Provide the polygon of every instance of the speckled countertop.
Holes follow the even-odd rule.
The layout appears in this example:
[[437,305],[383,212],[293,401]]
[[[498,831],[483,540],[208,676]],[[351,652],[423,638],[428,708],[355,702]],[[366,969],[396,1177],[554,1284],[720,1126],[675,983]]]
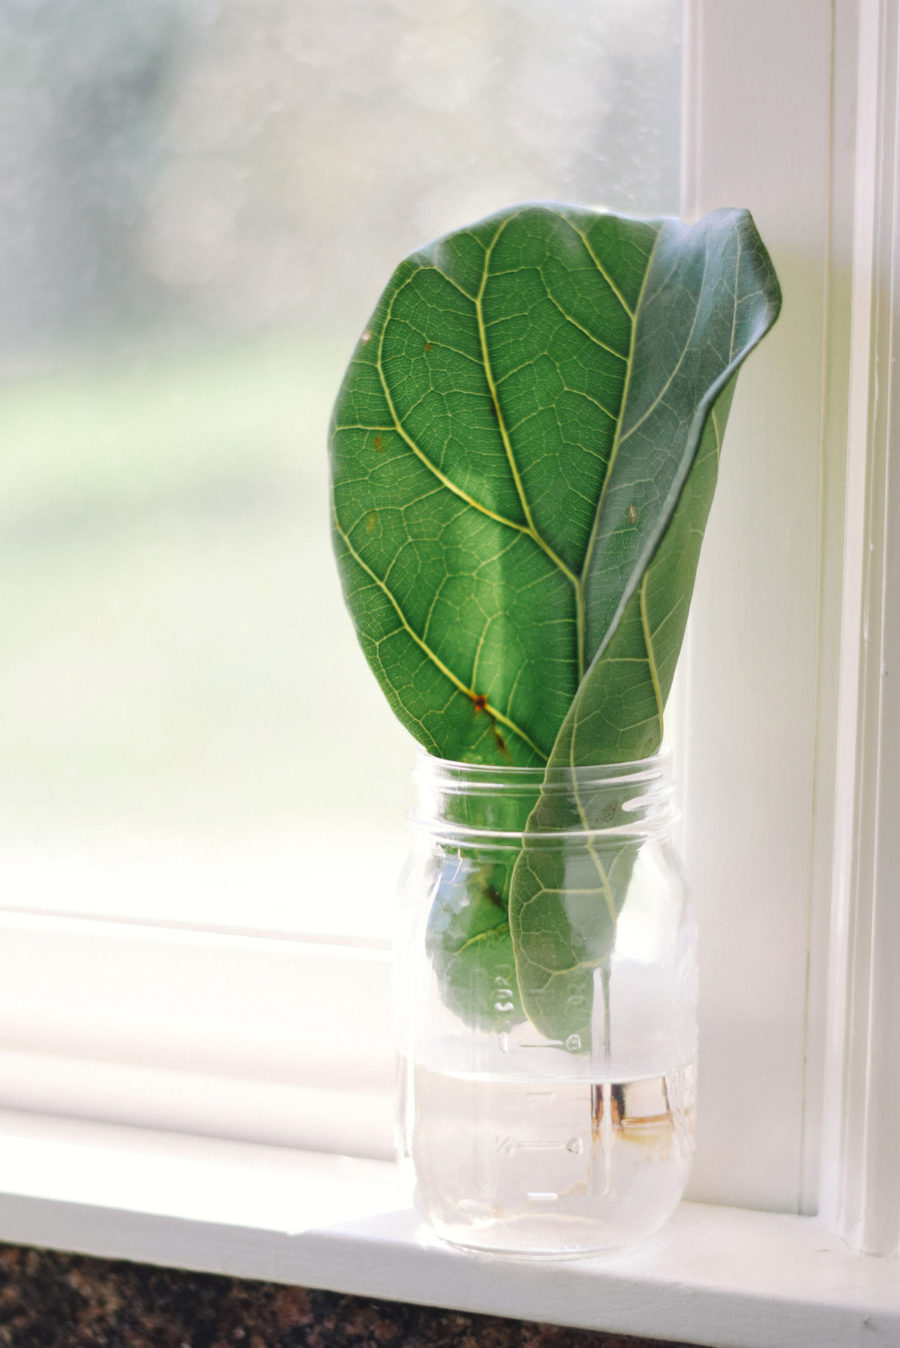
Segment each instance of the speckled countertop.
[[107,1348],[304,1348],[335,1348],[391,1345],[395,1348],[428,1348],[432,1345],[453,1345],[457,1348],[685,1348],[689,1346],[418,1307],[284,1286],[8,1246],[0,1248],[0,1344],[5,1348],[78,1348],[86,1344]]

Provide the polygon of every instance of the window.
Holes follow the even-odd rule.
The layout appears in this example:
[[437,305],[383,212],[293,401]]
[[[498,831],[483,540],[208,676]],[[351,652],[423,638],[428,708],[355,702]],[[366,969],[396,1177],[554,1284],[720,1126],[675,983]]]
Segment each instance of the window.
[[358,332],[396,261],[428,238],[514,200],[537,196],[599,200],[638,213],[678,210],[680,0],[562,4],[415,0],[279,0],[108,6],[89,3],[13,6],[0,21],[11,63],[0,149],[9,186],[0,205],[4,306],[0,335],[6,575],[13,615],[0,664],[0,697],[12,713],[1,768],[0,883],[14,907],[248,930],[354,937],[383,935],[403,850],[411,749],[366,670],[343,610],[329,545],[325,447],[330,406]]
[[[343,608],[328,535],[326,440],[329,410],[351,349],[393,265],[424,240],[519,198],[590,199],[639,214],[678,210],[681,0],[616,3],[442,0],[277,0],[109,7],[89,2],[11,8],[0,21],[5,48],[23,53],[9,76],[0,146],[11,186],[0,204],[0,265],[9,302],[0,323],[6,581],[12,610],[0,663],[0,697],[11,713],[0,773],[0,888],[6,932],[3,1103],[156,1122],[319,1145],[343,1099],[343,1074],[378,1098],[379,1126],[357,1144],[387,1155],[391,1146],[387,959],[393,890],[403,857],[412,749],[362,660]],[[233,1079],[259,1082],[258,1102],[234,1113]],[[358,1041],[361,1004],[371,1031],[377,1047]]]

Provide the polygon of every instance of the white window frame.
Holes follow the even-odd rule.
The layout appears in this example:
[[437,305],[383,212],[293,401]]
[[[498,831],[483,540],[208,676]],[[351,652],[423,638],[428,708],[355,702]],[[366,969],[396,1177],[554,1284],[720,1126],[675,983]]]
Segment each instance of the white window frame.
[[[683,670],[680,762],[684,765],[685,857],[699,908],[701,951],[698,1149],[690,1197],[785,1212],[815,1211],[822,1044],[816,987],[806,974],[823,966],[828,894],[817,873],[830,865],[829,771],[834,752],[827,740],[835,691],[825,677],[835,661],[837,628],[830,604],[841,570],[843,437],[825,442],[824,406],[833,391],[828,375],[827,341],[842,299],[831,284],[834,220],[853,204],[835,191],[835,173],[849,171],[835,135],[836,90],[855,72],[835,38],[833,6],[818,0],[745,4],[740,0],[694,0],[687,7],[683,190],[685,215],[692,219],[720,206],[750,206],[781,280],[785,300],[778,324],[742,370],[723,449],[716,500],[704,543]],[[839,145],[853,159],[851,141]]]
[[[747,1200],[732,1208],[686,1203],[657,1245],[616,1260],[553,1266],[502,1264],[443,1248],[419,1228],[389,1160],[389,967],[386,949],[6,914],[2,926],[10,976],[0,988],[0,1019],[9,1029],[0,1062],[0,1238],[599,1328],[713,1344],[842,1346],[900,1340],[900,1176],[894,1143],[900,1080],[900,1009],[895,974],[900,908],[891,892],[900,830],[890,826],[900,798],[900,694],[892,684],[900,654],[900,489],[890,456],[900,418],[891,372],[900,299],[898,16],[897,0],[686,0],[685,214],[723,205],[751,205],[785,285],[785,315],[743,374],[723,462],[726,526],[712,525],[684,669],[682,732],[689,863],[703,912],[718,902],[772,934],[772,953],[748,943],[746,984],[718,936],[705,950],[706,994],[743,1037],[713,1047],[702,1099],[719,1137],[694,1196],[723,1195],[716,1166],[749,1175]],[[768,689],[764,731],[753,681],[718,692],[716,652],[771,649],[774,624],[785,681]],[[121,1006],[93,994],[91,970],[120,970]],[[759,533],[748,463],[767,485],[769,533]],[[56,951],[57,991],[33,988],[49,947]],[[730,606],[716,596],[720,574],[736,575]],[[236,1014],[224,1021],[218,1011],[247,979]],[[302,1053],[309,1082],[292,1087],[290,1065]],[[763,839],[770,883],[760,886],[759,840]],[[758,1070],[768,1044],[776,1062],[770,1079]],[[743,998],[772,1003],[754,1020]],[[766,1157],[766,1129],[776,1129],[776,1156]]]
[[[791,976],[802,990],[803,1036],[794,1047],[799,1135],[798,1207],[862,1252],[895,1257],[900,1251],[900,1194],[894,1106],[900,1092],[900,1015],[895,970],[900,924],[893,818],[900,804],[900,697],[889,681],[900,649],[900,491],[890,458],[900,420],[892,370],[900,305],[900,163],[899,15],[896,0],[793,0],[792,4],[696,0],[689,6],[689,61],[695,72],[686,116],[686,213],[695,214],[732,198],[751,201],[786,288],[784,323],[795,324],[786,352],[774,339],[756,355],[740,390],[756,397],[748,418],[731,427],[727,450],[760,467],[770,485],[764,532],[743,542],[737,501],[726,516],[730,541],[714,536],[706,558],[710,571],[763,551],[756,572],[736,590],[746,647],[784,649],[784,683],[766,698],[762,724],[757,693],[718,693],[716,655],[735,633],[714,576],[715,603],[700,608],[691,643],[686,736],[696,736],[701,752],[691,755],[687,799],[696,834],[699,886],[714,885],[716,899],[762,907],[772,932],[771,948],[747,954],[771,962],[771,979],[758,963],[750,982],[754,995],[771,995],[775,1014],[761,1016],[761,1030],[780,1052],[779,1019]],[[761,845],[774,851],[773,895],[742,888],[742,873],[765,881],[751,854]],[[727,822],[736,802],[723,785],[723,768],[749,776],[737,795],[745,825],[743,835]],[[760,1132],[785,1082],[776,1076],[749,1117]],[[803,883],[807,902],[806,967],[801,969],[796,930]],[[816,50],[829,34],[830,81],[816,80]],[[745,1067],[737,1045],[735,1066],[717,1063],[726,1086],[736,1088]],[[755,526],[751,480],[741,505]],[[740,53],[739,69],[715,58],[728,49]],[[796,580],[800,603],[776,597]],[[760,591],[775,599],[766,613],[752,602]],[[735,961],[718,972],[739,980],[744,970]],[[802,557],[816,557],[815,575],[802,576]],[[804,629],[803,604],[812,601],[815,621]],[[785,554],[801,560],[796,575],[783,564]],[[727,989],[719,984],[720,1006],[729,1005]],[[779,882],[794,867],[791,891]],[[796,1032],[796,1010],[784,1033]]]

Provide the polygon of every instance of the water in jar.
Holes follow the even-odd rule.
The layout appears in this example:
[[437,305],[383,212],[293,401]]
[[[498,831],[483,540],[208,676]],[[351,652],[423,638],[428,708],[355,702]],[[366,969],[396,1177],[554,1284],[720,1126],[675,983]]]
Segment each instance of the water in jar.
[[693,1157],[694,1064],[681,1063],[663,1072],[609,1080],[448,1072],[417,1064],[413,1071],[410,1138],[421,1203],[430,1222],[445,1239],[470,1247],[532,1255],[576,1255],[635,1243],[655,1233],[680,1200]]

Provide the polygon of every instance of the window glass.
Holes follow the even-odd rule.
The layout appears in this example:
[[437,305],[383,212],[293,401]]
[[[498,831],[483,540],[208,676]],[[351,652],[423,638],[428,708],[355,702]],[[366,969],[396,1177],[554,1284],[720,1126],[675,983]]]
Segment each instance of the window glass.
[[403,847],[411,748],[365,665],[345,615],[329,551],[325,440],[330,404],[355,339],[396,261],[429,238],[522,198],[565,198],[647,215],[679,209],[680,0],[249,0],[17,0],[0,8],[0,546],[2,550],[0,876],[5,905],[139,916],[216,926],[364,934],[380,929]]

